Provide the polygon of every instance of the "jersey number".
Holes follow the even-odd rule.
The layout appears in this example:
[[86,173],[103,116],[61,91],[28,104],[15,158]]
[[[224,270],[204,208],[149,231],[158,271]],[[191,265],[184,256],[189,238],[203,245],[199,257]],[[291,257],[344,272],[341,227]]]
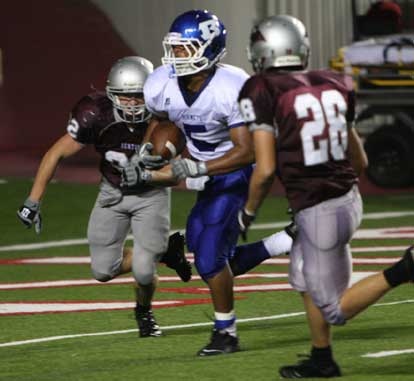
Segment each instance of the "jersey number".
[[191,135],[194,133],[207,132],[206,126],[202,125],[193,125],[185,124],[184,122],[183,126],[185,131],[185,134],[187,137],[200,152],[213,151],[215,151],[216,147],[220,144],[216,143],[210,143],[203,140],[196,139]]
[[[307,93],[296,96],[294,104],[294,108],[298,119],[310,118],[309,110],[312,113],[313,119],[305,122],[300,132],[304,157],[305,165],[310,166],[328,162],[330,153],[334,160],[343,160],[347,149],[348,141],[346,120],[344,116],[347,109],[347,105],[341,93],[336,90],[327,90],[322,92],[320,100],[312,94]],[[318,140],[318,145],[316,145],[315,138],[320,137],[323,133],[326,127],[328,127],[328,138]]]

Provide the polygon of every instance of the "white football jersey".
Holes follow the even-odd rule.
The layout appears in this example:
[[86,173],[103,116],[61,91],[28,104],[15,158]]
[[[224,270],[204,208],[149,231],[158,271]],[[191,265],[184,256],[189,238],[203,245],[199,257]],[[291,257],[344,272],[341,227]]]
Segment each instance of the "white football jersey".
[[230,139],[229,129],[245,124],[237,102],[239,92],[244,83],[249,77],[247,73],[241,69],[230,65],[219,64],[216,71],[206,82],[201,90],[190,99],[188,94],[180,88],[177,78],[170,76],[171,69],[167,66],[160,66],[147,78],[144,88],[144,95],[147,108],[154,114],[168,119],[176,124],[184,133],[186,137],[188,150],[193,157],[199,160],[205,161],[221,157],[234,146]]

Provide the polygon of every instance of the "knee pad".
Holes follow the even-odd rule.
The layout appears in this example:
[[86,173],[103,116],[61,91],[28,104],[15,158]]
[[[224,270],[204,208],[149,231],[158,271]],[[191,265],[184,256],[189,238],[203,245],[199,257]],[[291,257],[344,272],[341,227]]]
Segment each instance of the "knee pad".
[[201,253],[195,255],[194,264],[200,276],[205,282],[210,279],[223,270],[227,262],[226,258],[222,256],[206,255],[201,252]]
[[320,307],[319,307],[323,315],[326,322],[332,325],[345,325],[346,321],[346,320],[343,314],[339,305],[339,303],[334,303],[336,304],[331,304]]
[[132,268],[133,275],[137,283],[143,285],[148,285],[152,283],[154,279],[156,272],[155,265],[152,259],[145,260],[144,256],[140,256],[136,255],[133,261]]
[[112,275],[99,272],[92,269],[92,272],[93,276],[97,281],[102,282],[107,282],[114,278]]
[[137,283],[144,286],[152,284],[154,279],[154,275],[152,272],[150,273],[134,272],[134,277]]

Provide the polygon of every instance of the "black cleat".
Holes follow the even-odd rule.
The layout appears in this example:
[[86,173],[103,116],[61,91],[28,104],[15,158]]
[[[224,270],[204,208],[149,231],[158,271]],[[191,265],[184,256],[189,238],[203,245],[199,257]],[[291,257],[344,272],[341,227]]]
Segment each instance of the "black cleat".
[[294,240],[296,239],[298,233],[298,229],[296,224],[293,220],[289,225],[284,228],[285,232]]
[[339,367],[335,361],[332,361],[327,364],[318,364],[310,357],[301,361],[295,365],[280,367],[279,372],[280,376],[284,378],[328,378],[339,377],[341,376],[341,372]]
[[174,269],[183,282],[187,282],[191,279],[192,273],[192,269],[191,264],[186,258],[184,252],[184,247],[185,241],[184,236],[178,232],[176,232],[169,237],[168,246],[166,253],[162,257],[160,261],[161,263],[165,263],[169,268]]
[[239,342],[237,337],[232,336],[226,332],[227,333],[221,333],[217,330],[214,329],[212,333],[211,340],[209,344],[208,344],[197,353],[198,356],[210,356],[222,354],[226,354],[235,352],[240,351]]
[[414,282],[414,246],[411,246],[407,248],[403,257],[403,261],[405,261],[407,270],[410,275],[411,273],[411,282]]
[[138,325],[140,337],[158,337],[162,335],[162,332],[157,324],[153,315],[152,310],[144,312],[139,311],[135,306],[135,317]]

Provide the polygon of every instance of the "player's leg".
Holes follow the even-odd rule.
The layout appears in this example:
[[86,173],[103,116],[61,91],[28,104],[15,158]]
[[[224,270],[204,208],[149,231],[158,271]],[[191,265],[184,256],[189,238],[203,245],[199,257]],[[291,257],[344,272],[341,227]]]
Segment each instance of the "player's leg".
[[132,269],[135,279],[139,286],[137,290],[137,303],[135,311],[141,337],[157,336],[161,336],[161,331],[153,316],[152,309],[152,301],[156,286],[157,281],[156,270],[156,266],[160,258],[167,248],[168,237],[170,226],[170,191],[167,189],[158,189],[139,196],[126,196],[128,209],[131,214],[131,226],[134,239],[134,250],[132,264]]
[[200,198],[190,214],[187,225],[187,243],[190,251],[194,252],[195,265],[200,275],[210,288],[215,314],[215,324],[210,343],[199,352],[199,356],[204,356],[235,352],[239,349],[236,328],[236,319],[234,311],[233,288],[233,276],[228,265],[229,256],[237,241],[238,236],[237,213],[241,203],[240,197],[232,194],[223,194],[215,197]]
[[[299,212],[296,217],[299,232],[297,240],[294,244],[291,255],[291,282],[295,288],[304,293],[304,302],[311,334],[312,342],[311,356],[307,361],[294,365],[282,367],[279,373],[286,378],[294,378],[299,374],[303,377],[334,377],[340,375],[340,370],[333,358],[329,324],[341,325],[345,323],[345,318],[339,303],[340,298],[348,286],[352,268],[351,256],[348,243],[360,222],[362,213],[362,205],[358,194],[351,191],[344,196],[325,202]],[[301,269],[299,254],[304,261]]]
[[294,223],[292,223],[283,230],[261,240],[256,242],[237,246],[229,263],[234,276],[243,275],[260,264],[267,259],[289,253],[296,235],[296,227]]
[[346,291],[342,297],[340,306],[346,319],[348,320],[355,316],[377,301],[387,292],[401,284],[414,281],[414,247],[410,246],[405,252],[403,256],[399,261],[382,272],[370,276],[359,281]]
[[91,214],[88,227],[88,240],[91,258],[91,268],[93,276],[98,280],[102,282],[108,281],[128,270],[128,253],[125,258],[123,255],[123,247],[125,238],[129,230],[130,226],[129,216],[125,215],[120,208],[122,203],[112,206],[106,207],[102,207],[99,202],[96,202]]

